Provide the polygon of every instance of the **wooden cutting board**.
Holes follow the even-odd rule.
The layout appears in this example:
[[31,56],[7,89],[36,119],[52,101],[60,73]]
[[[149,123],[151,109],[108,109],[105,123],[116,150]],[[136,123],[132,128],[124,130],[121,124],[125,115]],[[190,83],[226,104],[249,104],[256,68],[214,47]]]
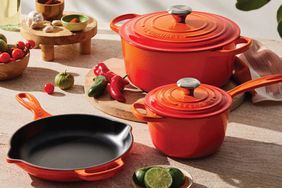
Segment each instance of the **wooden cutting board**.
[[[146,93],[137,88],[132,85],[127,85],[124,91],[124,95],[126,99],[126,103],[122,103],[115,100],[111,99],[110,95],[106,91],[103,96],[102,96],[97,99],[93,97],[88,97],[87,95],[88,91],[91,86],[93,82],[94,74],[92,68],[87,74],[85,78],[84,88],[86,97],[91,104],[96,108],[108,114],[119,118],[139,122],[143,122],[138,119],[132,114],[131,110],[131,106],[136,100],[141,100],[145,97]],[[122,77],[126,75],[125,70],[124,63],[122,59],[112,58],[103,62],[109,67],[109,69]],[[238,107],[243,102],[244,98],[244,94],[242,94],[237,96],[233,99],[233,103],[230,110],[232,110]],[[230,81],[224,88],[226,90],[230,89],[236,86],[235,82]]]

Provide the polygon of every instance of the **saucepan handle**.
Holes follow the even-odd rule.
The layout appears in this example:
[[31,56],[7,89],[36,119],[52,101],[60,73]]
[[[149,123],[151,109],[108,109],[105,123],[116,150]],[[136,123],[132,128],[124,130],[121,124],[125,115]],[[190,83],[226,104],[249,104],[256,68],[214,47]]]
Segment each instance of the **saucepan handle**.
[[253,80],[248,81],[228,91],[228,94],[232,96],[233,97],[240,93],[247,91],[253,90],[253,89],[268,85],[274,84],[275,83],[282,82],[282,74],[275,74],[277,75],[272,75],[266,76]]
[[[135,102],[132,106],[132,111],[134,115],[134,116],[143,121],[148,122],[157,122],[161,121],[165,118],[156,114],[152,112],[151,111],[149,115],[148,109],[145,106],[143,102]],[[140,112],[140,109],[146,112],[143,112],[145,113]]]
[[16,95],[16,100],[23,106],[34,113],[34,118],[35,120],[38,119],[50,116],[52,115],[50,114],[43,109],[38,101],[32,94],[26,93],[20,93]]
[[140,15],[132,13],[131,13],[129,14],[127,14],[121,15],[113,19],[110,24],[110,28],[117,33],[119,33],[120,26],[117,25],[117,23],[118,23],[125,20],[134,18]]
[[114,160],[115,165],[114,167],[109,169],[97,172],[90,173],[92,172],[86,172],[86,169],[74,170],[74,172],[78,175],[80,179],[88,181],[92,181],[104,179],[111,177],[118,173],[122,168],[124,165],[124,163],[122,159],[121,158],[115,161]]
[[252,39],[248,38],[249,37],[240,36],[239,38],[234,41],[235,45],[235,46],[239,44],[243,44],[243,45],[237,48],[231,49],[224,49],[217,51],[219,54],[231,54],[236,55],[244,52],[248,50],[252,43]]

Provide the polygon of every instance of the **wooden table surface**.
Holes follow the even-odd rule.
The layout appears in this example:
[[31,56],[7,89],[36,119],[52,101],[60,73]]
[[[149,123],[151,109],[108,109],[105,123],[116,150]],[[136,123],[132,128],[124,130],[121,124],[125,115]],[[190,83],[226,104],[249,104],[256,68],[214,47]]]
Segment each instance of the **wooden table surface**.
[[[32,114],[17,103],[14,96],[20,92],[29,92],[36,96],[44,108],[52,114],[77,113],[96,114],[108,117],[109,116],[93,108],[84,96],[83,85],[85,76],[89,69],[99,62],[112,57],[121,58],[122,56],[119,36],[105,28],[99,27],[98,34],[92,40],[92,55],[79,55],[78,45],[69,45],[55,49],[56,61],[52,62],[44,62],[41,58],[39,49],[32,50],[29,66],[21,77],[10,81],[0,82],[0,187],[7,188],[27,188],[31,187],[42,188],[61,188],[65,187],[76,188],[88,187],[107,188],[121,188],[130,187],[130,179],[135,169],[147,165],[172,165],[187,170],[194,178],[194,188],[212,187],[219,188],[240,187],[244,188],[265,187],[282,187],[282,103],[267,103],[254,105],[247,99],[243,105],[231,113],[225,140],[219,152],[206,158],[194,160],[185,160],[173,159],[163,155],[154,149],[148,131],[146,124],[132,122],[121,120],[132,125],[135,142],[132,150],[126,161],[125,169],[118,175],[110,179],[98,182],[57,183],[45,181],[30,176],[13,164],[8,164],[5,159],[9,146],[9,139],[18,128],[32,120]],[[57,88],[54,95],[48,95],[41,90],[46,82],[52,82],[56,74],[66,69],[75,75],[75,85],[73,89],[68,91],[62,91]],[[266,45],[282,56],[282,41],[260,40]],[[13,33],[0,30],[0,33],[6,34],[10,43],[23,39],[19,33]]]

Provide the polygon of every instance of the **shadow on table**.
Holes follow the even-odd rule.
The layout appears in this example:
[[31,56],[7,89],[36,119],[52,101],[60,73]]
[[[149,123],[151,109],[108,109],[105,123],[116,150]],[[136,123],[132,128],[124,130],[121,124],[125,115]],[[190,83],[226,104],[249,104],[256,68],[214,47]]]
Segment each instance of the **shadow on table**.
[[84,94],[84,86],[80,85],[75,85],[70,89],[64,91],[70,93],[75,94]]
[[[34,67],[27,67],[25,71],[24,71],[22,75],[12,80],[8,80],[6,81],[0,82],[0,87],[2,87],[13,90],[18,91],[24,92],[37,91],[42,91],[43,93],[43,88],[45,84],[49,82],[53,82],[53,78],[58,74],[58,72],[50,69]],[[57,94],[53,96],[64,96],[65,94],[57,92]]]
[[244,102],[245,103],[238,108],[230,113],[229,122],[234,122],[244,124],[251,126],[267,129],[282,132],[281,119],[282,102],[272,101],[265,102],[261,102],[256,104],[251,103],[251,98],[248,96]]
[[282,146],[277,144],[271,143],[267,143],[244,139],[232,137],[226,137],[225,141],[220,150],[216,153],[212,155],[205,158],[189,160],[176,159],[178,162],[197,168],[210,172],[217,174],[221,179],[230,185],[237,187],[243,188],[256,187],[269,187],[281,185],[282,181],[281,176],[282,169],[281,162],[282,150]]
[[93,38],[92,41],[92,45],[91,54],[87,55],[81,55],[79,51],[79,44],[65,45],[63,45],[59,47],[55,46],[55,62],[47,62],[50,63],[59,63],[68,66],[86,68],[91,68],[98,63],[102,61],[104,61],[111,58],[122,58],[122,54],[121,43],[122,42],[113,40],[97,39]]
[[192,188],[208,188],[208,187],[194,182],[192,186]]
[[[17,78],[10,80],[0,82],[0,87],[1,87],[22,92],[38,91],[42,91],[43,93],[43,88],[45,84],[49,82],[53,83],[55,77],[59,72],[49,69],[45,68],[33,67],[27,67],[23,74]],[[80,85],[74,85],[72,89],[66,90],[66,92],[77,94],[83,94],[84,92],[84,87]],[[57,91],[56,91],[51,95],[54,96],[58,96],[56,97],[65,96],[65,94],[61,92]],[[80,76],[76,73],[68,72],[70,73],[74,76]]]
[[131,151],[128,156],[125,160],[125,165],[123,171],[119,174],[109,179],[100,181],[92,182],[76,182],[66,183],[52,182],[39,179],[35,177],[31,176],[32,181],[31,186],[38,188],[60,188],[64,187],[77,188],[90,188],[97,187],[102,188],[117,187],[115,188],[124,187],[132,187],[131,182],[131,178],[133,174],[136,169],[144,166],[155,165],[155,164],[162,165],[168,165],[169,163],[166,156],[162,154],[155,149],[139,143],[135,142]]

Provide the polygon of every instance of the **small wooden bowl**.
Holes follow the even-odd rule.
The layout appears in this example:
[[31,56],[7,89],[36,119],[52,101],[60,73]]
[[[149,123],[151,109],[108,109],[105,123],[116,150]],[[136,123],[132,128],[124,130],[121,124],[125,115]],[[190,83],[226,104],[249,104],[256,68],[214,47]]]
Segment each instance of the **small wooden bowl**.
[[30,53],[28,53],[21,59],[15,60],[17,61],[10,62],[6,64],[0,63],[0,80],[8,80],[16,77],[22,74],[25,69],[27,66],[29,61]]
[[45,20],[51,21],[53,20],[57,20],[61,19],[62,15],[63,15],[64,5],[64,0],[57,0],[61,3],[53,4],[43,4],[44,0],[36,0],[36,11],[42,14]]

